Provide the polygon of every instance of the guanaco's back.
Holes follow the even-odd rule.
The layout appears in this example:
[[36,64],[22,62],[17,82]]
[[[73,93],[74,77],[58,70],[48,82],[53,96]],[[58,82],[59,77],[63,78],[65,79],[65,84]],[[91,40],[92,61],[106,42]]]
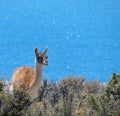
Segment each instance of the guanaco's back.
[[17,68],[13,74],[12,78],[13,88],[17,89],[20,88],[24,88],[26,90],[30,88],[34,83],[35,81],[35,76],[36,78],[35,73],[35,69],[34,71],[31,67],[27,66],[22,66],[24,67]]

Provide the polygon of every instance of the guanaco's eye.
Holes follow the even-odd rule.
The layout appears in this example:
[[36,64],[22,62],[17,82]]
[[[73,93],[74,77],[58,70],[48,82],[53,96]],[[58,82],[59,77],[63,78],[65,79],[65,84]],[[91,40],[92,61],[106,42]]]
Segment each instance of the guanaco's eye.
[[45,57],[48,58],[48,56]]
[[39,56],[36,58],[41,59],[43,58]]

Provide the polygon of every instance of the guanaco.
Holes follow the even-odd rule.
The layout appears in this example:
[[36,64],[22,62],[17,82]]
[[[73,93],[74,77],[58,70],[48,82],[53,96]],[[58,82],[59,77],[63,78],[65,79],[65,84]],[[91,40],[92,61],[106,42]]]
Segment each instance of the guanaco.
[[17,89],[22,88],[26,90],[30,95],[32,99],[34,99],[38,97],[39,95],[39,90],[41,85],[42,79],[42,69],[43,65],[48,65],[48,59],[47,61],[48,56],[46,56],[46,53],[48,49],[46,46],[46,49],[44,51],[40,52],[38,52],[38,48],[36,47],[34,51],[35,53],[35,69],[31,69],[33,68],[29,66],[24,66],[17,68],[14,72],[12,76],[12,79],[11,80],[13,85],[13,89]]

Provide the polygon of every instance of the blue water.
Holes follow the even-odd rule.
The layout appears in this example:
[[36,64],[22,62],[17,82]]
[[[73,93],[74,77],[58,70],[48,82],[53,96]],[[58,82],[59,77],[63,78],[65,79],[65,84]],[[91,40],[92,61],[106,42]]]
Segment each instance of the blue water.
[[108,81],[111,76],[112,72],[120,72],[120,0],[57,0],[4,0],[0,0],[0,76],[3,78],[10,79],[13,71],[18,67],[22,65],[28,65],[34,67],[34,50],[35,46],[39,46],[40,51],[44,49],[47,45],[49,49],[48,53],[49,59],[49,65],[46,67],[44,67],[43,74],[43,78],[49,80],[56,81],[69,75],[75,75],[79,76],[84,77],[88,80],[100,80],[104,82]]

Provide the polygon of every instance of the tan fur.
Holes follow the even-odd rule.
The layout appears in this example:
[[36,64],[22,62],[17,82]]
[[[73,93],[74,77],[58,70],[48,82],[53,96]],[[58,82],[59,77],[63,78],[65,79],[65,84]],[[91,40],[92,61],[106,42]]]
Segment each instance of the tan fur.
[[24,67],[17,68],[13,74],[12,78],[13,88],[15,89],[22,88],[26,90],[29,90],[27,89],[31,88],[35,81],[36,77],[35,70],[34,71],[31,67],[27,66],[22,66]]

